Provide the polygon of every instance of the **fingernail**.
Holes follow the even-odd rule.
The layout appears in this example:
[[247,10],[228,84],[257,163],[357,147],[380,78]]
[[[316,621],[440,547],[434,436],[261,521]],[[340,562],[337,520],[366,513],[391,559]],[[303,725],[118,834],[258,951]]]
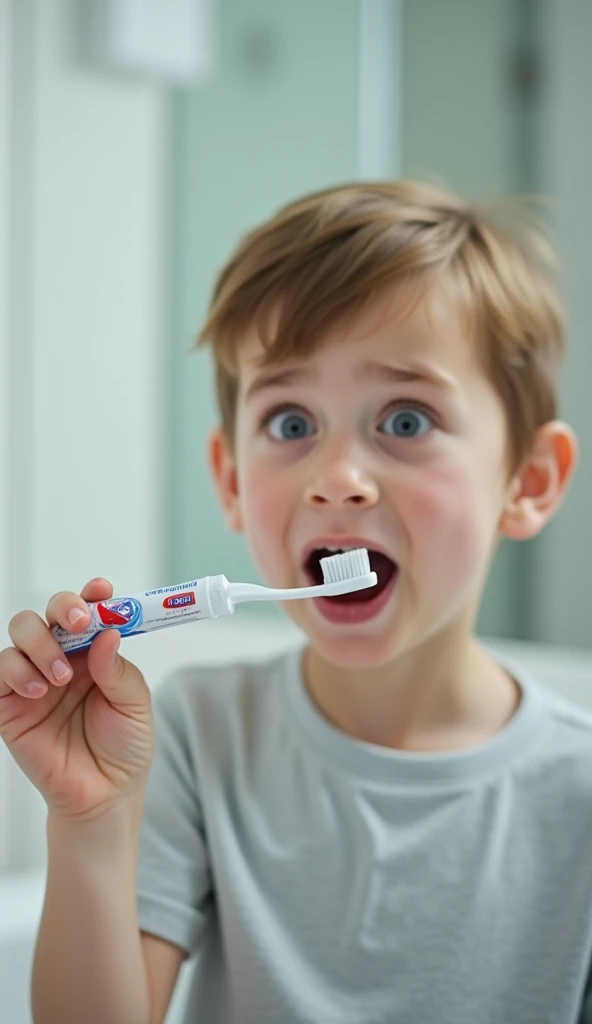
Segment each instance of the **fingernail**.
[[56,659],[52,664],[51,668],[54,676],[58,680],[63,679],[69,675],[71,671],[69,665],[60,659]]
[[46,684],[34,681],[36,682],[29,682],[22,685],[25,693],[33,697],[43,696],[48,691],[48,685]]
[[73,608],[68,615],[68,620],[72,625],[82,618],[85,617],[85,613],[79,608]]

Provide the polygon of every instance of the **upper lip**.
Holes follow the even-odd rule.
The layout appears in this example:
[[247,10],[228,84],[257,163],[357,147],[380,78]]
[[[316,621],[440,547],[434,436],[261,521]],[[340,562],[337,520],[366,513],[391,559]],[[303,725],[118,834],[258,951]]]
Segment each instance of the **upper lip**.
[[311,554],[315,549],[336,547],[341,548],[364,548],[382,553],[392,561],[396,561],[385,546],[368,538],[352,535],[325,534],[312,540],[304,547],[302,555],[302,563],[305,567]]

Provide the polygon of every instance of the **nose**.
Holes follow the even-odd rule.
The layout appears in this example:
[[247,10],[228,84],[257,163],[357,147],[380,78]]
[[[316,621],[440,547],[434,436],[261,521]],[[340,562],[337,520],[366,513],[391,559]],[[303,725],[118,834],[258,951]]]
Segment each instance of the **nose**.
[[351,448],[346,451],[325,453],[321,463],[317,464],[309,482],[306,486],[304,496],[307,504],[317,507],[328,505],[338,506],[351,505],[371,507],[377,503],[379,496],[379,488],[360,454],[356,454]]

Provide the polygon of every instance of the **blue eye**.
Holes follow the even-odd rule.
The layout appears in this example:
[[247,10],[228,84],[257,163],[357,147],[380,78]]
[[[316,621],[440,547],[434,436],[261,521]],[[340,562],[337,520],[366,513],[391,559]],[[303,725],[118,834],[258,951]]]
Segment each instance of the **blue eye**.
[[[402,438],[415,438],[429,432],[433,424],[430,416],[426,413],[410,407],[391,411],[383,421],[379,429],[381,433]],[[391,429],[384,429],[384,424],[391,424]],[[427,425],[422,428],[422,422]]]
[[272,437],[277,440],[282,441],[297,440],[310,436],[314,433],[314,427],[309,418],[302,413],[294,410],[288,411],[281,411],[273,413],[268,419],[266,424]]

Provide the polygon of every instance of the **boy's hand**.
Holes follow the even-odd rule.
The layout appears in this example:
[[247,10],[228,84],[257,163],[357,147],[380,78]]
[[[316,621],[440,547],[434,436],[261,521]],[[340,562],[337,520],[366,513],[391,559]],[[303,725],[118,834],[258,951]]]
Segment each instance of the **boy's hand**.
[[[110,582],[97,578],[88,582],[79,595],[65,591],[52,596],[46,610],[47,624],[36,612],[28,610],[17,613],[9,622],[9,635],[15,646],[0,650],[0,735],[21,768],[43,796],[51,812],[72,820],[92,820],[144,786],[153,752],[153,726],[150,693],[143,676],[136,667],[117,653],[121,637],[113,628],[99,634],[88,649],[65,655],[49,628],[57,623],[71,632],[81,632],[89,623],[89,613],[85,603],[108,599],[114,593]],[[57,659],[70,667],[64,678],[56,679]],[[85,613],[73,623],[68,618],[74,608]],[[43,684],[37,692],[29,685],[34,683]]]

